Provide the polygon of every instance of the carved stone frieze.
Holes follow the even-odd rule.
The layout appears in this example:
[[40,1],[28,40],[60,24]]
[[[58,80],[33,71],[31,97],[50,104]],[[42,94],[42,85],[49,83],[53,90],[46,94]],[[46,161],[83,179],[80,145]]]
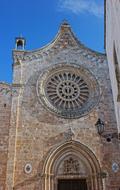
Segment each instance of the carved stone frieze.
[[0,83],[0,95],[3,95],[10,96],[12,91],[11,90],[11,85],[9,85],[5,83]]

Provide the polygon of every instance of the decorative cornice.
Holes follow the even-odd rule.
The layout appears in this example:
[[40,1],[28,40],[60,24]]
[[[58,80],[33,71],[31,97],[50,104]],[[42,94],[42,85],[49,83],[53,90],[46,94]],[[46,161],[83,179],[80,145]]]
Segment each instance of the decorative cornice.
[[5,96],[4,95],[8,96],[9,95],[10,96],[12,92],[12,86],[11,85],[4,82],[0,82],[0,95],[1,95]]
[[18,87],[19,88],[24,86],[24,84],[17,83],[13,83],[12,86],[13,87]]
[[104,57],[105,59],[105,54],[100,53],[92,50],[91,49],[84,46],[76,37],[72,31],[72,30],[69,24],[65,23],[63,23],[60,28],[57,35],[56,36],[52,42],[42,48],[32,51],[17,50],[13,50],[13,52],[14,66],[19,65],[20,65],[20,62],[38,60],[42,59],[44,57],[52,57],[50,56],[55,55],[58,53],[62,50],[69,49],[75,49],[80,50],[80,54],[85,54],[83,55],[91,59],[93,59],[97,56],[102,59]]
[[7,83],[3,81],[0,81],[0,86],[4,86],[3,85],[7,87],[11,87],[11,84]]

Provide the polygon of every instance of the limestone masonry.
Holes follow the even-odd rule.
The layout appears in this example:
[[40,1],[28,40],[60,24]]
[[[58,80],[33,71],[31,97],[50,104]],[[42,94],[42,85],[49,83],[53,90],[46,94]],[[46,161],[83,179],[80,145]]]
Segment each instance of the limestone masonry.
[[[10,86],[4,83],[0,83],[0,190],[70,190],[70,183],[73,190],[120,190],[120,144],[118,134],[117,124],[114,107],[113,96],[111,86],[108,63],[105,54],[98,53],[87,48],[76,38],[69,24],[65,22],[60,26],[59,31],[55,39],[49,44],[43,48],[32,51],[20,50],[16,48],[13,52],[13,82]],[[17,47],[24,46],[24,39],[18,38],[16,42]]]

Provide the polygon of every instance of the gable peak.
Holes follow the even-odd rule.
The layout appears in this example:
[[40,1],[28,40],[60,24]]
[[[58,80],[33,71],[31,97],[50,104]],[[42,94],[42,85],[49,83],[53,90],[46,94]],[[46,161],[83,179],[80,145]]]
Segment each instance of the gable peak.
[[63,32],[66,31],[71,30],[71,27],[67,20],[63,20],[63,21],[60,26],[60,30]]
[[70,25],[67,20],[64,19],[61,24],[61,27],[70,27]]

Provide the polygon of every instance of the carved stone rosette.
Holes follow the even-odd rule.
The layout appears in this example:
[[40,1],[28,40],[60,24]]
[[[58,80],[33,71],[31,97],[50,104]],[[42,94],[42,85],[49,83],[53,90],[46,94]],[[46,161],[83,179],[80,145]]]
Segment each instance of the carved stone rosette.
[[51,111],[65,118],[76,118],[81,117],[85,115],[98,103],[100,91],[99,93],[99,86],[94,76],[86,69],[80,66],[63,64],[65,65],[62,68],[62,64],[60,65],[54,66],[53,68],[41,74],[38,80],[37,85],[37,92],[40,102],[47,108]]

